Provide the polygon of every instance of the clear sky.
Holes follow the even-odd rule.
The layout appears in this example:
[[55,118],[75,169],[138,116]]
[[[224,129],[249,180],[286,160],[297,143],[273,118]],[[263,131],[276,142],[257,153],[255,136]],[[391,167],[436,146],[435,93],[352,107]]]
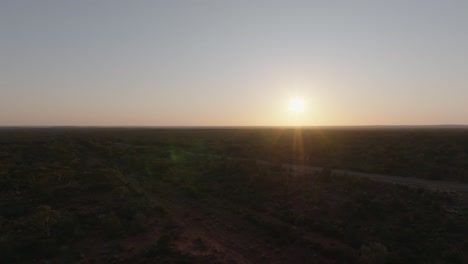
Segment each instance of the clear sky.
[[[165,1],[73,0],[0,0],[0,125],[133,125],[152,126],[255,125],[387,125],[468,124],[468,1],[458,0],[353,1],[235,0],[169,0]],[[304,112],[295,113],[287,107],[292,97],[304,100]]]

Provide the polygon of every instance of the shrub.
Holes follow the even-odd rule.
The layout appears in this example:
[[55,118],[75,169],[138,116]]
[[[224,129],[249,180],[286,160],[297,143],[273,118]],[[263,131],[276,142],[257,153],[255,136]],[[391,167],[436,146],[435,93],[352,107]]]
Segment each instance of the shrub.
[[109,214],[100,215],[99,218],[100,222],[103,229],[107,236],[114,238],[121,234],[122,228],[122,224],[120,218],[113,213]]
[[39,228],[44,231],[47,237],[50,237],[51,233],[51,228],[58,223],[60,215],[58,211],[54,210],[49,206],[45,205],[38,207],[37,221],[36,223]]
[[169,236],[165,234],[160,237],[156,243],[150,246],[147,250],[145,255],[150,258],[155,257],[165,257],[171,254],[172,253],[171,244],[171,240]]
[[135,233],[139,233],[144,231],[146,228],[146,219],[145,215],[140,212],[135,215],[131,221],[130,226],[130,228],[131,232]]
[[358,263],[363,264],[381,264],[388,263],[389,255],[387,248],[383,245],[377,242],[372,242],[368,245],[365,245],[361,246],[359,259]]

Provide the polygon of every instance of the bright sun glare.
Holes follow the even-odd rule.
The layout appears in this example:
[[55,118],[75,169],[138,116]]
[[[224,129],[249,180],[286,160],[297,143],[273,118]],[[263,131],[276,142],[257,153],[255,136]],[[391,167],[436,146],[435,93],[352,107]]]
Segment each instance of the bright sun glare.
[[289,104],[290,111],[292,111],[294,113],[300,113],[304,111],[304,106],[305,108],[304,102],[303,100],[299,98],[295,98],[290,101],[290,106]]

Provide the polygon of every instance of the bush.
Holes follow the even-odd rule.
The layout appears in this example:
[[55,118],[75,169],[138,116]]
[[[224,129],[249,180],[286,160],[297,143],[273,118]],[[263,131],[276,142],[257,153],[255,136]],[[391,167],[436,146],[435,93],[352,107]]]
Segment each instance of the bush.
[[389,255],[387,248],[383,245],[377,242],[372,242],[368,245],[365,245],[361,246],[359,259],[358,263],[363,264],[383,264],[388,263]]
[[100,214],[99,219],[102,227],[107,236],[114,238],[120,235],[122,231],[122,224],[120,218],[113,213],[109,214],[101,215]]
[[56,225],[59,222],[60,214],[57,210],[52,209],[49,205],[38,206],[38,212],[36,216],[36,225],[43,231],[44,231],[47,237],[50,237],[52,227]]
[[73,239],[81,238],[80,237],[84,234],[81,223],[76,215],[69,215],[62,217],[61,221],[57,224],[56,230],[57,238],[62,241],[73,241]]
[[138,233],[143,232],[146,228],[146,219],[145,215],[141,213],[137,213],[133,218],[131,221],[130,225],[130,229],[132,233]]
[[160,237],[156,243],[152,245],[147,249],[146,256],[151,258],[156,257],[165,257],[171,254],[172,253],[171,244],[171,240],[169,236],[165,234]]

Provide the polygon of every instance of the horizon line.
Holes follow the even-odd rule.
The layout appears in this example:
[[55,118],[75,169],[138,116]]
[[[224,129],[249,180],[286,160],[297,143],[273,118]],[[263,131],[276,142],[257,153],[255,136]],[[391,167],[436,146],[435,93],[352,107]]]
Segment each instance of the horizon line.
[[0,125],[0,129],[30,128],[132,128],[155,129],[166,129],[170,128],[175,129],[188,129],[192,128],[197,129],[213,129],[246,128],[307,128],[377,128],[468,128],[468,124],[431,124],[427,125],[309,125],[299,126],[289,125],[262,125],[258,126],[248,125],[199,125],[201,126],[193,125],[173,125],[149,126],[127,125],[8,125],[4,126]]

